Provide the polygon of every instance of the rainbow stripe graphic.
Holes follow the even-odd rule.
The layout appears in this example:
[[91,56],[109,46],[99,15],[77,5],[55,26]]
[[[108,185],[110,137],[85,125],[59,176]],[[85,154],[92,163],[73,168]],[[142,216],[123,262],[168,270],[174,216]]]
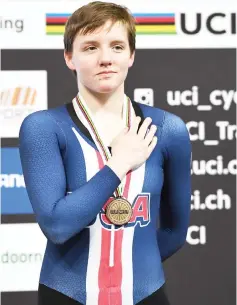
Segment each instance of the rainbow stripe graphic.
[[135,14],[133,15],[136,21],[136,34],[150,35],[159,34],[176,34],[175,19],[175,14],[171,13],[167,13],[159,14],[155,13],[153,14]]
[[[175,13],[164,13],[160,14],[156,13],[151,13],[147,14],[133,14],[136,21],[136,34],[148,35],[163,34],[176,34],[175,17]],[[65,28],[65,24],[67,20],[71,14],[61,13],[50,13],[46,15],[46,35],[63,35]]]

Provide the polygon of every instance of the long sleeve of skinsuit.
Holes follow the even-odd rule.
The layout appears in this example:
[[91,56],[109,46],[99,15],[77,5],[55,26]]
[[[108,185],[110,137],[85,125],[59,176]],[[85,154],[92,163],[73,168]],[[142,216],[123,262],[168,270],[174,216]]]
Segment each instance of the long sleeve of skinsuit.
[[161,141],[163,140],[165,161],[164,162],[164,182],[161,195],[160,212],[159,218],[160,220],[160,226],[157,233],[158,242],[162,261],[164,261],[184,245],[186,238],[190,215],[191,185],[191,146],[188,132],[185,123],[179,118],[169,113],[166,113],[163,126]]
[[39,224],[46,237],[55,243],[59,244],[63,243],[86,227],[97,215],[106,201],[113,193],[116,188],[120,183],[118,176],[106,165],[89,181],[69,194],[67,195],[65,170],[62,158],[61,153],[65,156],[67,147],[67,141],[61,128],[48,112],[43,111],[29,115],[22,123],[19,136],[20,141],[19,150],[26,187],[28,195]]

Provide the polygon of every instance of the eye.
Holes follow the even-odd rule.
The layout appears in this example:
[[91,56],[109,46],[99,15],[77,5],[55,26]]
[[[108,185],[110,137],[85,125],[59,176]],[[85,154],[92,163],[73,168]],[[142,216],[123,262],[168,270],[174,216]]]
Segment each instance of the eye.
[[97,48],[94,46],[90,46],[86,48],[85,51],[93,51]]
[[120,45],[116,45],[113,47],[116,51],[120,51],[123,50],[123,47]]

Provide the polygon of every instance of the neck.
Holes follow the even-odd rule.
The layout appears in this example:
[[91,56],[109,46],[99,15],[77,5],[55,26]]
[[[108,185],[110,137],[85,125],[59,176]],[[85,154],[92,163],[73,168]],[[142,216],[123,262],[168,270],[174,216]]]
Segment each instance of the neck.
[[123,84],[115,91],[111,93],[101,93],[93,92],[89,90],[85,87],[79,84],[78,88],[81,95],[82,96],[93,115],[97,116],[101,114],[105,115],[105,114],[118,116],[118,115],[122,117],[122,112],[124,97],[124,86]]

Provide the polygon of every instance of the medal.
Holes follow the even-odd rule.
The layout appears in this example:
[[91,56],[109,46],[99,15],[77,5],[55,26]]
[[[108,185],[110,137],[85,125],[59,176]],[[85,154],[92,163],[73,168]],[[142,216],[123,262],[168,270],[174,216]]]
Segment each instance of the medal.
[[[98,130],[100,130],[96,127],[90,111],[85,102],[79,93],[73,100],[73,105],[76,112],[78,116],[87,128],[91,135],[105,163],[108,161],[111,156],[109,149],[104,145],[101,137]],[[129,222],[132,216],[132,207],[128,200],[122,196],[122,190],[124,186],[124,179],[114,193],[115,199],[108,204],[106,208],[106,216],[112,224],[117,225],[123,225]],[[123,118],[125,122],[127,127],[131,127],[131,107],[132,107],[130,99],[124,94],[123,113]]]
[[112,223],[116,225],[123,225],[127,223],[128,223],[132,216],[132,212],[133,212],[131,204],[124,198],[122,197],[117,197],[108,204],[106,208],[106,215],[107,217],[111,222]]

